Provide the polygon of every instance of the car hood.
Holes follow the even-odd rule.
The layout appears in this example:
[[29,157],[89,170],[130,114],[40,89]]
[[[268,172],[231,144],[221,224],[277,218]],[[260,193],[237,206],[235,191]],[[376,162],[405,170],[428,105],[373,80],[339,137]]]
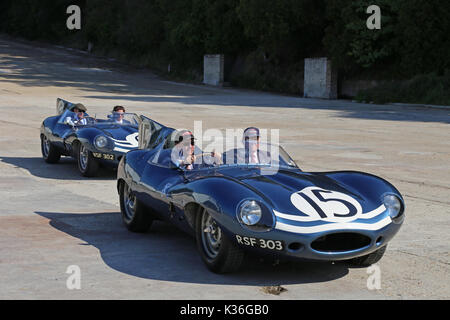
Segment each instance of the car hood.
[[119,140],[126,140],[127,136],[131,135],[129,134],[134,134],[138,132],[137,128],[127,126],[115,125],[107,125],[103,126],[99,126],[96,128],[104,132],[108,137]]
[[130,126],[112,125],[105,125],[103,126],[98,126],[97,129],[101,130],[105,135],[109,137],[114,144],[113,146],[113,151],[121,153],[126,153],[131,150],[138,148],[138,130],[135,128]]
[[[367,212],[378,208],[381,204],[379,196],[379,192],[375,192],[371,189],[361,188],[356,184],[350,183],[334,178],[340,176],[335,173],[308,173],[293,169],[280,169],[274,172],[267,172],[264,175],[260,169],[254,168],[255,169],[227,170],[221,170],[217,173],[225,178],[232,179],[238,183],[247,187],[260,196],[273,210],[286,213],[304,215],[305,213],[296,205],[294,200],[301,191],[324,190],[320,192],[332,191],[336,194],[343,194],[357,202],[361,206],[361,210]],[[341,173],[348,179],[352,181],[352,174],[355,178],[365,174],[356,172]],[[372,176],[378,182],[380,178]]]

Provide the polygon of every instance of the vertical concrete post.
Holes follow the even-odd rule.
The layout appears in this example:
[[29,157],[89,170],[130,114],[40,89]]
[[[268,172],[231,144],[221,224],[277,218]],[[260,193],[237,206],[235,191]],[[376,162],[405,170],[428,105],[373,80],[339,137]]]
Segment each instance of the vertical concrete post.
[[214,55],[204,55],[204,78],[203,83],[208,85],[219,86],[223,85],[224,79],[224,54],[216,54]]
[[304,97],[331,99],[337,99],[338,94],[337,77],[337,73],[333,67],[330,60],[326,58],[305,58],[304,73]]

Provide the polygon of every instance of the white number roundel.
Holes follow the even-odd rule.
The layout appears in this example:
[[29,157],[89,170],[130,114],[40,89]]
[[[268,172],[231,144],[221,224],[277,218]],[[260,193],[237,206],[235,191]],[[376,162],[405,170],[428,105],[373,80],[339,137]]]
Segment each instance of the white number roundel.
[[362,213],[362,208],[358,201],[346,194],[340,192],[328,190],[316,187],[308,187],[291,195],[291,201],[294,206],[303,213],[307,215],[304,220],[305,221],[325,220],[331,222],[346,222],[356,220]]

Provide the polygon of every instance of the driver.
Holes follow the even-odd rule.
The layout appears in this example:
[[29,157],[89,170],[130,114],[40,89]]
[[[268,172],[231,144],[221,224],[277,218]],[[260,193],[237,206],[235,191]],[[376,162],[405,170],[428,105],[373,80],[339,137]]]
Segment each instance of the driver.
[[171,157],[173,163],[178,167],[183,168],[187,170],[192,170],[196,157],[194,154],[195,146],[195,139],[192,133],[187,130],[183,130],[176,135],[175,141],[175,145],[172,150]]
[[[213,151],[209,156],[212,158],[207,164],[202,157],[206,154],[200,154],[198,155],[194,154],[195,148],[195,139],[191,131],[185,130],[181,130],[177,135],[175,139],[175,145],[171,152],[171,159],[175,166],[182,168],[186,170],[190,170],[203,168],[210,167],[214,166],[214,163],[219,164],[221,163],[221,155]],[[197,158],[202,158],[201,163],[196,163]]]
[[88,114],[85,114],[87,110],[85,106],[80,103],[78,103],[74,105],[69,109],[74,113],[72,116],[66,117],[65,122],[64,120],[65,123],[73,126],[76,125],[86,125],[88,120],[84,117]]

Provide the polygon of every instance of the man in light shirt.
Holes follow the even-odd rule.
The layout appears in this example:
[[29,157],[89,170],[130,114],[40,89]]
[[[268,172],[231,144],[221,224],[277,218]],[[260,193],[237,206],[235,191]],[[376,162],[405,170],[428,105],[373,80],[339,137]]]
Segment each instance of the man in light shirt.
[[178,167],[183,168],[186,170],[191,170],[194,168],[194,164],[196,156],[194,155],[195,145],[195,139],[193,135],[190,131],[184,130],[177,134],[175,141],[175,145],[172,151],[171,157],[174,164]]
[[77,125],[86,125],[87,123],[86,117],[85,119],[87,109],[86,108],[83,104],[79,103],[74,105],[73,106],[70,110],[74,113],[72,116],[66,117],[64,123],[74,126]]
[[115,106],[113,109],[111,117],[114,121],[115,123],[122,124],[129,124],[130,122],[126,120],[122,119],[124,118],[125,108],[122,106]]
[[[171,151],[171,160],[174,165],[185,170],[189,170],[207,168],[221,163],[221,154],[214,151],[210,153],[204,153],[199,149],[195,147],[195,139],[191,131],[183,130],[178,132],[175,138],[175,145]],[[204,157],[209,158],[206,162]]]
[[244,130],[243,137],[244,148],[230,150],[224,153],[223,163],[228,164],[268,164],[271,162],[270,153],[260,150],[260,133],[258,128],[254,127],[249,127]]

